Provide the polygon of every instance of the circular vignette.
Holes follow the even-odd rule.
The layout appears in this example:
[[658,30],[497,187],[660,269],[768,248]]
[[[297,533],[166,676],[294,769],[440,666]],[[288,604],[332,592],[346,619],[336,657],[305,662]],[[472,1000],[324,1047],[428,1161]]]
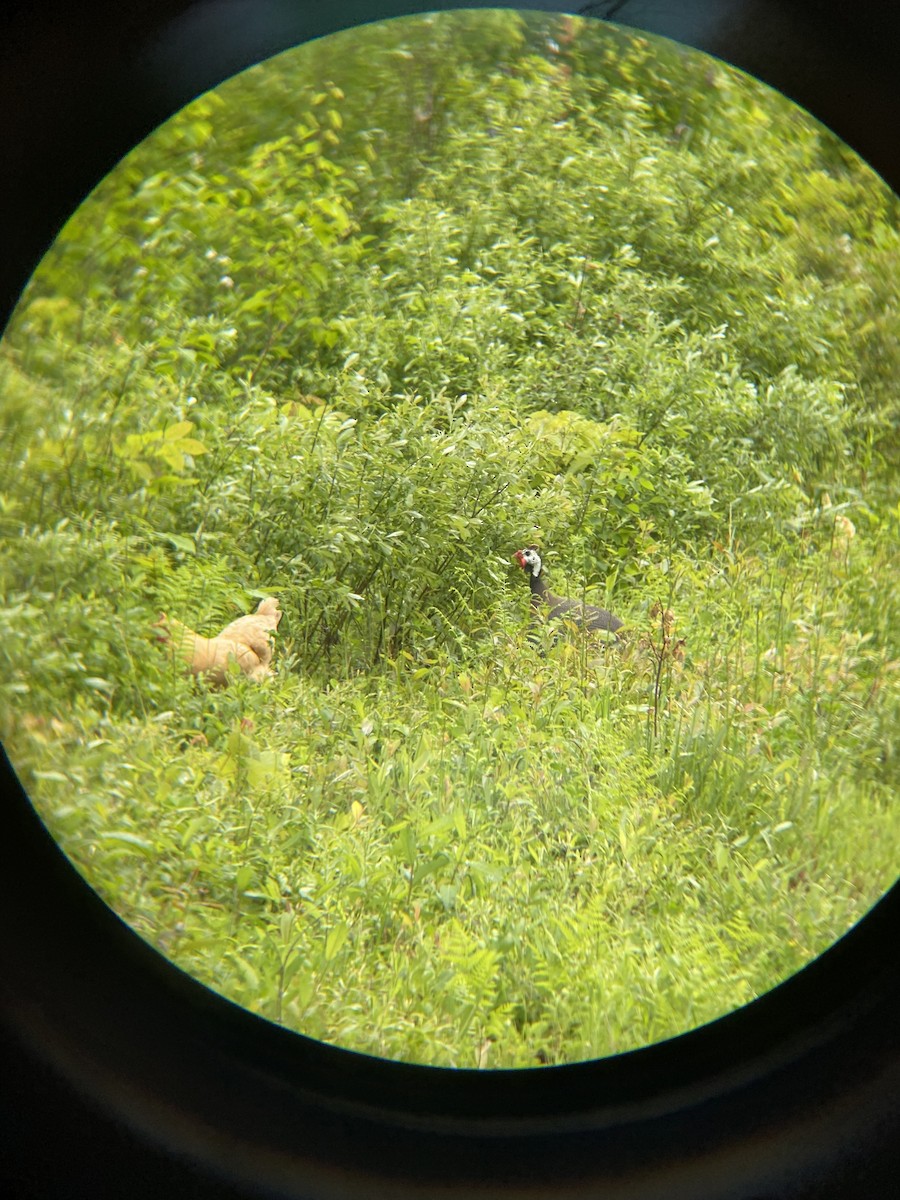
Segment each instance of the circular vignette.
[[[0,1171],[10,1194],[37,1195],[425,1195],[818,1196],[888,1195],[900,1116],[900,1054],[895,1017],[900,991],[896,944],[900,896],[896,887],[852,932],[798,975],[747,1008],[670,1042],[609,1060],[531,1072],[452,1072],[369,1059],[286,1033],[223,1001],[170,966],[121,923],[87,887],[45,833],[3,758],[4,789],[10,798],[3,883],[2,962],[5,1146]],[[6,312],[67,214],[123,153],[190,98],[245,66],[300,40],[368,20],[420,10],[410,5],[353,6],[330,17],[311,4],[133,4],[126,15],[106,3],[74,18],[45,3],[6,16],[12,69],[4,74],[3,135],[7,172],[2,223],[10,243],[0,293]],[[809,109],[855,148],[898,190],[900,159],[891,137],[900,105],[888,67],[899,38],[889,6],[868,6],[864,21],[835,6],[766,2],[651,6],[624,3],[587,6],[589,11],[686,42],[749,70]]]

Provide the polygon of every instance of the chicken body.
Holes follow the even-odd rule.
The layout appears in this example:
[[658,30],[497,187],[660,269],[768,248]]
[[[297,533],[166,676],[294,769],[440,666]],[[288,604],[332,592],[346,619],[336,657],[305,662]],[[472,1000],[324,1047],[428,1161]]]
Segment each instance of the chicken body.
[[203,676],[213,685],[224,686],[228,683],[228,662],[236,661],[243,673],[256,682],[272,674],[271,663],[273,652],[272,637],[282,616],[277,598],[266,598],[260,602],[256,613],[238,618],[225,627],[218,635],[208,638],[198,634],[181,622],[162,613],[154,626],[159,641],[172,647],[173,652],[187,665],[189,671],[196,676]]
[[233,640],[248,647],[259,659],[263,666],[269,666],[273,655],[273,635],[282,616],[277,598],[265,598],[260,603],[255,614],[239,617],[227,625],[217,637]]

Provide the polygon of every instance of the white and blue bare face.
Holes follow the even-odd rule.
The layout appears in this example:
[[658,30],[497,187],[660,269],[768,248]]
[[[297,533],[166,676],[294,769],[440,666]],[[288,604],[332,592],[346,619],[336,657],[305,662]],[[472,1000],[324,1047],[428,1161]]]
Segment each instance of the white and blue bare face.
[[541,557],[535,546],[528,546],[522,550],[516,550],[516,561],[526,573],[536,580],[540,574],[541,570]]
[[524,570],[532,577],[537,578],[540,574],[542,567],[542,560],[536,548],[530,547],[516,552],[515,557],[519,565]]

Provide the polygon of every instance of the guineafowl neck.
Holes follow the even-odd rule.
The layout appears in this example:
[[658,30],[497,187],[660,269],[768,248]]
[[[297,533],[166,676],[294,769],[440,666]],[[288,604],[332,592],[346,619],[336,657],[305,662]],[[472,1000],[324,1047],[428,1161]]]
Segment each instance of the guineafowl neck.
[[529,574],[529,581],[532,597],[543,600],[548,592],[542,574]]

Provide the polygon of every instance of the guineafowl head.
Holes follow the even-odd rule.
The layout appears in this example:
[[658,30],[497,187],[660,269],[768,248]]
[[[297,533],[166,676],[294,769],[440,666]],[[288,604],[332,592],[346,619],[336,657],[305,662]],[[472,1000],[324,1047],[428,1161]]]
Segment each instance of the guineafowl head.
[[537,546],[530,546],[516,552],[515,558],[521,568],[536,579],[540,574],[542,569],[542,561]]

